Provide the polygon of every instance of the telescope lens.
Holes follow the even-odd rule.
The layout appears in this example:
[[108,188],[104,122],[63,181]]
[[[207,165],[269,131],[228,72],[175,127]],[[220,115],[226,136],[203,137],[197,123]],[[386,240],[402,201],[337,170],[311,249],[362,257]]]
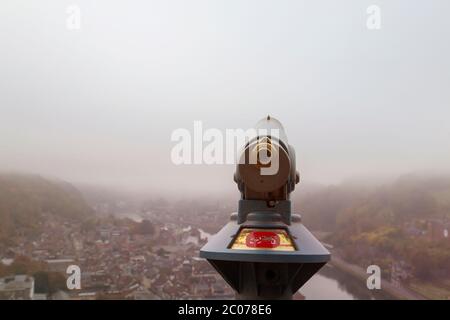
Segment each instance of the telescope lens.
[[269,167],[272,160],[272,156],[276,156],[276,150],[273,146],[271,140],[268,138],[264,138],[257,144],[253,151],[257,154],[257,166],[260,167]]

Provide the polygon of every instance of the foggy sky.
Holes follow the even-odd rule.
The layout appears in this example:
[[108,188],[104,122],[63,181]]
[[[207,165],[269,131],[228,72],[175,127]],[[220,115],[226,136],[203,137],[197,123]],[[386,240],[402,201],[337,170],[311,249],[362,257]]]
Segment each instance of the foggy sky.
[[[249,128],[268,113],[282,122],[297,153],[297,165],[304,180],[328,184],[359,176],[388,177],[416,171],[450,172],[450,2],[446,0],[336,1],[189,0],[129,1],[94,0],[86,1],[33,1],[13,0],[0,3],[0,171],[23,171],[61,178],[73,182],[84,182],[180,195],[198,191],[217,192],[236,188],[232,182],[233,166],[174,166],[170,159],[172,131],[178,128],[193,129],[193,120],[202,120],[205,128]],[[70,31],[66,27],[66,7],[75,3],[81,8],[81,30]],[[371,3],[381,7],[381,30],[368,30],[366,9]]]

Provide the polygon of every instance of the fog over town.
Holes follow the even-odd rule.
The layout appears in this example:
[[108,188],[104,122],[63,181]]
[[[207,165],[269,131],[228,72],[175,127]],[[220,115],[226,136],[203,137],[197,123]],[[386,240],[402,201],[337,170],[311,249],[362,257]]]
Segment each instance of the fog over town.
[[276,6],[270,1],[144,1],[129,5],[122,1],[77,1],[81,11],[81,29],[74,31],[66,30],[66,1],[42,1],[35,3],[19,0],[2,4],[0,15],[0,34],[2,41],[0,85],[0,170],[31,172],[79,183],[97,184],[143,192],[215,194],[235,190],[231,178],[234,166],[175,166],[169,157],[174,144],[170,134],[179,127],[193,131],[194,120],[202,120],[204,128],[247,129],[268,113],[283,122],[292,145],[296,146],[298,166],[305,182],[328,184],[354,178],[390,179],[409,172],[450,172],[449,125],[450,44],[447,40],[450,30],[450,23],[446,16],[450,3],[434,0],[425,2],[393,1],[383,4],[381,30],[372,31],[366,28],[368,1],[282,1]]

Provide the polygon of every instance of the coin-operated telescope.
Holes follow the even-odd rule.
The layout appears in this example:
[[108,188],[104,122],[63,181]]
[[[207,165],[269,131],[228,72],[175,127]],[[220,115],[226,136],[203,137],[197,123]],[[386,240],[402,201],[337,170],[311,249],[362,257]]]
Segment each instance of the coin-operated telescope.
[[231,214],[230,220],[200,251],[200,257],[206,258],[234,290],[238,299],[291,299],[301,286],[309,280],[330,258],[330,254],[322,245],[302,224],[300,215],[291,213],[290,195],[299,181],[299,175],[296,170],[295,151],[288,143],[284,129],[279,121],[269,116],[256,124],[254,137],[249,138],[241,152],[234,177],[241,194],[237,213]]

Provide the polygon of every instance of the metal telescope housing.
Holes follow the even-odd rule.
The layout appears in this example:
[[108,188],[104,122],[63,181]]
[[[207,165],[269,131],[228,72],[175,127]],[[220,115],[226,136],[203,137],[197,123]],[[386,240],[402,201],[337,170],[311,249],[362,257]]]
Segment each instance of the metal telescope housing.
[[302,224],[300,215],[291,213],[290,195],[300,179],[297,171],[294,148],[289,144],[283,127],[279,121],[269,116],[256,123],[256,134],[247,141],[242,149],[234,177],[241,195],[237,213],[232,213],[229,221],[200,251],[200,257],[206,258],[235,291],[237,299],[291,299],[301,286],[313,276],[330,258],[330,254],[323,246]]
[[[247,219],[247,215],[259,208],[264,211],[269,210],[282,216],[284,222],[289,225],[291,221],[290,215],[291,211],[289,197],[291,192],[295,189],[295,185],[299,182],[299,174],[296,170],[295,149],[288,144],[287,137],[281,123],[277,120],[268,116],[257,123],[255,127],[256,136],[251,139],[244,147],[234,175],[234,179],[241,193],[241,199],[239,203],[238,218],[238,224],[242,223]],[[264,136],[260,135],[263,132]]]

